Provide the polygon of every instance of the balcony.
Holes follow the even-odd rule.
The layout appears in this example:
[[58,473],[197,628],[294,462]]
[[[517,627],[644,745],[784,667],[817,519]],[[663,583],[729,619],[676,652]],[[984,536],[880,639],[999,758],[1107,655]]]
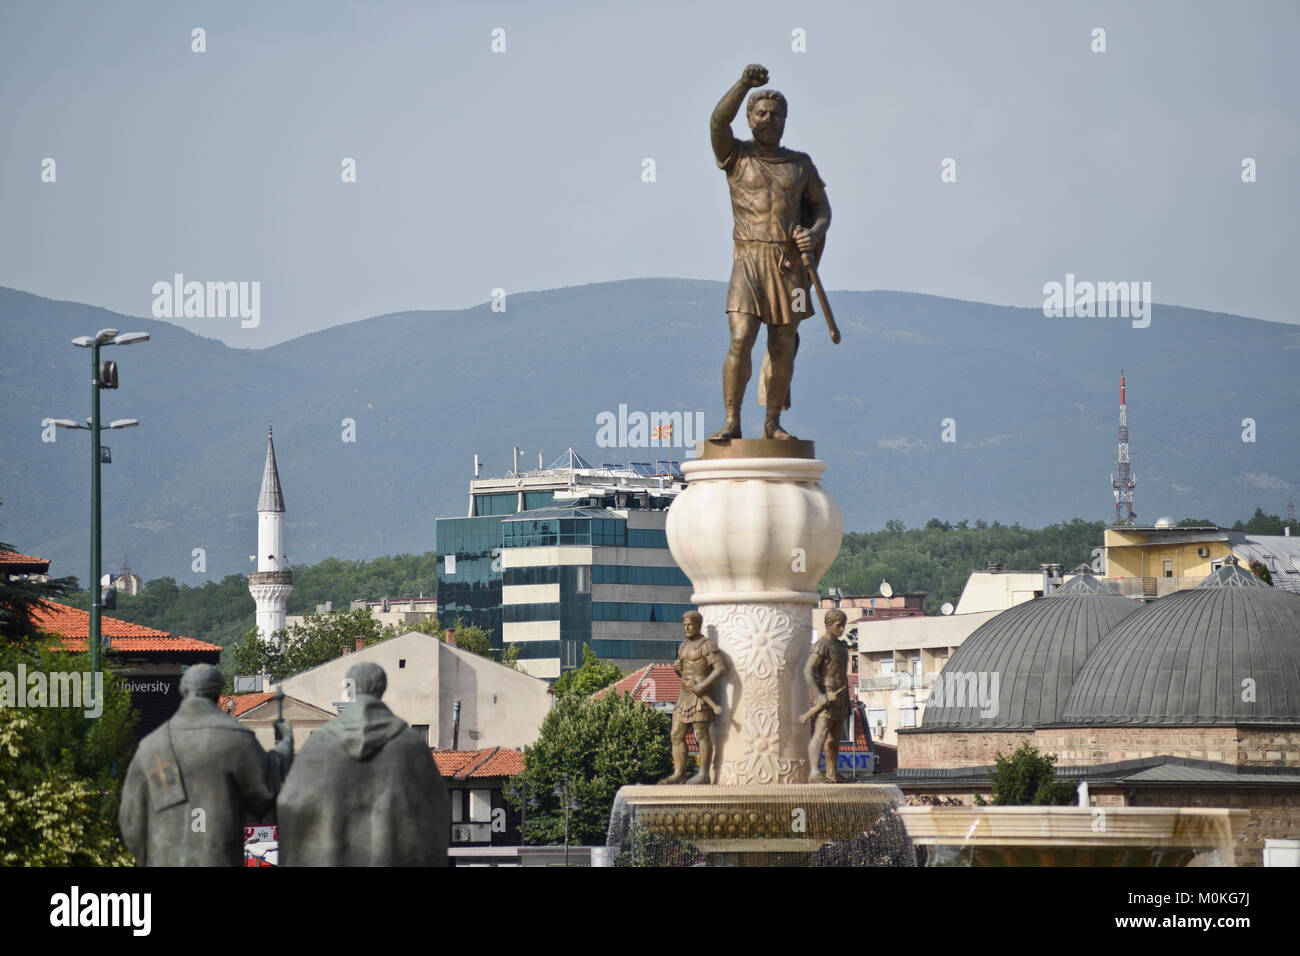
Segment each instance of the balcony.
[[[873,677],[861,677],[859,683],[859,692],[886,691],[900,689],[906,691],[913,689],[914,681],[911,675],[906,673]],[[936,673],[923,674],[920,685],[924,689],[933,685]]]
[[1197,586],[1204,580],[1204,576],[1186,577],[1136,577],[1102,578],[1104,583],[1122,595],[1137,598],[1154,599]]
[[892,690],[895,686],[896,677],[892,675],[880,677],[860,677],[859,690],[862,692]]

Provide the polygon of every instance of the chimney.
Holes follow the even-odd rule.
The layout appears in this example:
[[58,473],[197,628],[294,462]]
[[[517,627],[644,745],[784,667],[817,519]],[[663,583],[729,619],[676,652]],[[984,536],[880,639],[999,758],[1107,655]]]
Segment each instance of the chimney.
[[451,748],[453,751],[458,750],[458,745],[460,718],[462,703],[461,699],[455,699],[453,709],[452,733]]
[[456,646],[455,633],[454,629],[449,628],[445,630],[445,642],[451,646]]

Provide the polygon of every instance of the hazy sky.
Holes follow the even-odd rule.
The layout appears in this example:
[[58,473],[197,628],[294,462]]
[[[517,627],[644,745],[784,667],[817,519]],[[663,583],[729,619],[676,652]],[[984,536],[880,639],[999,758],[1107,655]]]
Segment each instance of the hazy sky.
[[[1003,304],[1042,306],[1044,282],[1078,279],[1151,281],[1155,301],[1294,323],[1299,244],[1298,3],[672,3],[343,3],[339,2],[61,3],[43,0],[0,7],[0,285],[149,316],[155,283],[182,272],[187,280],[261,282],[261,325],[245,330],[235,318],[184,319],[183,326],[239,347],[258,347],[342,322],[404,309],[461,308],[488,300],[494,287],[516,292],[648,275],[727,279],[731,262],[729,197],[708,145],[707,120],[714,104],[750,61],[765,64],[791,104],[785,145],[809,151],[825,179],[835,215],[821,272],[829,288],[908,290]],[[956,159],[957,182],[941,183],[941,162]],[[341,182],[341,162],[356,159],[357,182]],[[193,28],[206,30],[206,53],[191,51]],[[1255,159],[1257,182],[1242,183],[1242,160]],[[55,183],[41,182],[44,159],[55,159]],[[1105,29],[1105,53],[1092,52],[1094,28]],[[492,52],[493,29],[504,29],[505,53]],[[643,159],[654,159],[655,182],[642,181]],[[794,30],[804,31],[807,52],[792,51]]]

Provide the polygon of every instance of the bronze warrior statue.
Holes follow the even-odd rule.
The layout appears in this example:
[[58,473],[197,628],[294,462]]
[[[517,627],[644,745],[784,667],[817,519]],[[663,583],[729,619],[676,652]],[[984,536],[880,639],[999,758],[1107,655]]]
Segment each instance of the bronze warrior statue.
[[726,421],[710,440],[741,439],[741,404],[751,373],[751,354],[761,324],[767,326],[767,351],[760,383],[759,401],[767,406],[763,437],[767,439],[793,439],[780,425],[780,412],[790,406],[789,392],[798,340],[798,322],[813,315],[810,284],[815,285],[831,328],[832,341],[840,340],[814,269],[832,216],[824,185],[809,155],[781,147],[788,106],[782,93],[768,89],[751,93],[746,110],[754,139],[737,141],[730,128],[747,91],[767,84],[768,70],[751,64],[713,110],[710,126],[712,149],[729,185],[734,219],[734,257],[727,307],[730,323],[730,346],[722,369]]
[[[725,671],[724,661],[715,643],[701,634],[703,616],[695,610],[683,615],[685,641],[681,644],[673,668],[682,680],[682,688],[673,714],[671,737],[674,774],[659,782],[665,784],[711,784],[713,749],[710,734],[710,723],[722,708],[704,691],[719,680]],[[688,780],[686,776],[687,752],[685,738],[687,726],[693,726],[700,749],[698,772]]]
[[[825,614],[825,632],[813,647],[804,669],[805,676],[815,695],[813,708],[804,718],[814,720],[809,750],[810,783],[839,783],[837,771],[839,743],[849,711],[848,688],[848,647],[839,640],[846,625],[846,614],[837,608]],[[824,753],[826,763],[824,775],[817,772],[818,759]]]

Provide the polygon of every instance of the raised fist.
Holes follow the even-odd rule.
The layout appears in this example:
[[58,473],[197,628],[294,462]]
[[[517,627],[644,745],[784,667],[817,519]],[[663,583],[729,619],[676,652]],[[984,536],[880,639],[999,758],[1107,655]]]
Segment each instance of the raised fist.
[[752,64],[746,67],[742,75],[741,82],[751,88],[756,88],[764,85],[768,82],[769,76],[768,70],[762,65]]

